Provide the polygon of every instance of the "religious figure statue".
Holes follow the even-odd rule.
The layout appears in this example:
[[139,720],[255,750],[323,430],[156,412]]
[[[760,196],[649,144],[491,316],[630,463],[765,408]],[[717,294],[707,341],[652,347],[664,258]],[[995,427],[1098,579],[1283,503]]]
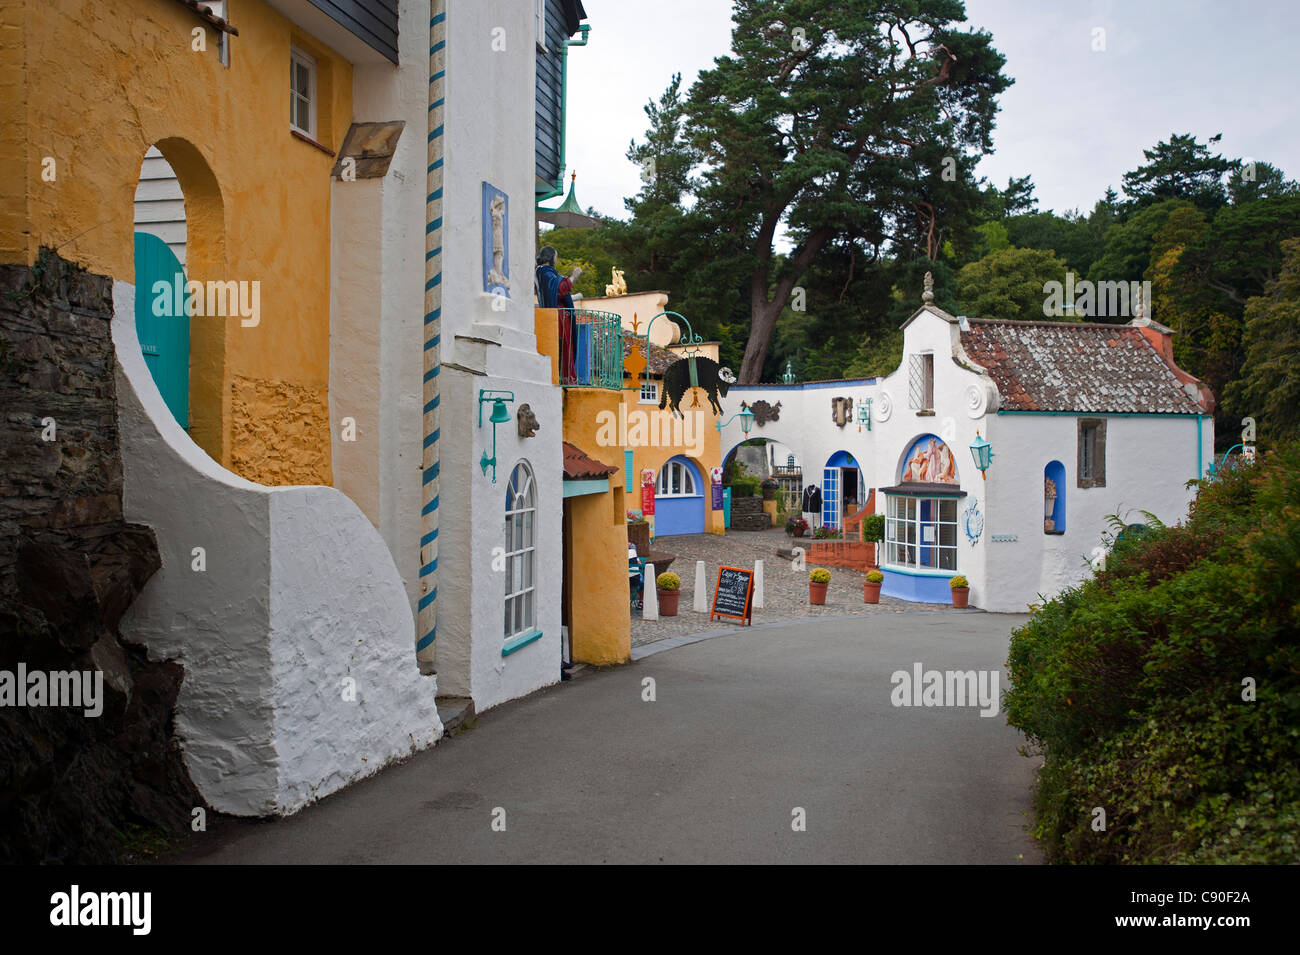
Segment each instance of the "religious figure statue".
[[490,284],[508,287],[508,277],[504,274],[505,260],[504,223],[506,208],[505,198],[498,195],[492,198],[489,203],[489,211],[492,221],[493,267],[489,272],[488,279]]

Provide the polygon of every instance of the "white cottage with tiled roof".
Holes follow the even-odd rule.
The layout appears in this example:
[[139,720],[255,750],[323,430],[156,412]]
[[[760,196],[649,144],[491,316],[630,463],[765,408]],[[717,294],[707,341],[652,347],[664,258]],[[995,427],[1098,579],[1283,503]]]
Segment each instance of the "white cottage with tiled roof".
[[[970,580],[970,604],[992,611],[1017,612],[1084,579],[1101,550],[1108,515],[1119,514],[1128,523],[1144,523],[1143,510],[1170,524],[1183,519],[1193,495],[1186,482],[1203,475],[1212,459],[1214,398],[1206,386],[1173,363],[1170,330],[1142,316],[1124,325],[960,319],[933,305],[928,299],[905,323],[903,361],[891,375],[875,380],[731,389],[738,400],[782,402],[780,422],[754,429],[752,436],[777,440],[793,448],[806,477],[822,475],[823,522],[835,526],[844,519],[837,497],[847,479],[842,459],[856,464],[869,509],[886,515],[886,540],[875,557],[885,574],[884,594],[917,601],[948,602],[950,578],[959,574]],[[991,460],[982,473],[972,449],[988,441]],[[723,455],[744,436],[724,433]]]

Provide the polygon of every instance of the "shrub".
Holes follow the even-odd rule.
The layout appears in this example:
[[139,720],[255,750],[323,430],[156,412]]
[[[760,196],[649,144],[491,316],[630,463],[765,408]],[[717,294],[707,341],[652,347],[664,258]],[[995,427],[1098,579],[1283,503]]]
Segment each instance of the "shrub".
[[831,575],[830,571],[824,568],[815,568],[810,572],[809,581],[817,583],[828,583],[831,579]]
[[841,532],[837,529],[823,526],[817,528],[814,532],[814,539],[841,539]]
[[949,586],[953,589],[960,589],[969,587],[968,579],[961,575],[957,575],[949,580]]
[[648,523],[640,511],[626,511],[627,524],[641,524]]
[[[1097,576],[1043,604],[1026,625],[1013,632],[1007,665],[1012,684],[1004,699],[1008,718],[1044,757],[1035,794],[1035,832],[1053,863],[1284,863],[1300,857],[1300,769],[1293,756],[1300,744],[1300,600],[1296,586],[1300,557],[1300,448],[1291,447],[1200,484],[1198,496],[1185,523],[1121,537]],[[1091,830],[1090,806],[1107,808],[1105,837]],[[1244,699],[1246,677],[1252,678],[1256,700]]]
[[681,585],[681,581],[678,575],[672,572],[665,572],[658,575],[656,579],[656,584],[659,590],[672,591],[679,590]]
[[881,514],[866,515],[861,522],[861,540],[865,542],[878,542],[883,540],[885,532],[885,516]]
[[866,575],[866,581],[870,583],[881,583],[884,579],[883,573],[877,569],[870,569]]

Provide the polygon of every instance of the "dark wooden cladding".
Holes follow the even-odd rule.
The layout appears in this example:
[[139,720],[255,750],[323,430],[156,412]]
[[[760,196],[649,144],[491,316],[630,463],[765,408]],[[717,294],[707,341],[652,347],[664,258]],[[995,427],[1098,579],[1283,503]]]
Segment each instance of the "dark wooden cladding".
[[398,25],[397,0],[308,0],[312,5],[329,16],[375,50],[394,63],[398,63]]

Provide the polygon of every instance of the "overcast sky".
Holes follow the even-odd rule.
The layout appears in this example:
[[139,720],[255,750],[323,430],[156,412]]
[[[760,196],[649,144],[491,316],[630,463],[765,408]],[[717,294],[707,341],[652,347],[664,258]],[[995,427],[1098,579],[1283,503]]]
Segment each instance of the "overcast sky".
[[[1300,172],[1300,129],[1294,56],[1300,36],[1300,4],[1294,0],[1048,0],[967,0],[968,23],[990,31],[1015,83],[1001,96],[993,154],[982,161],[978,172],[1003,187],[1009,176],[1032,174],[1040,209],[1089,211],[1108,185],[1120,190],[1122,174],[1144,162],[1141,151],[1174,133],[1194,133],[1201,141],[1222,132],[1218,150],[1227,156],[1271,161],[1294,179]],[[622,200],[639,189],[638,169],[624,157],[630,140],[643,136],[647,121],[642,106],[662,93],[674,72],[682,72],[684,88],[730,46],[730,2],[720,0],[582,0],[592,29],[588,46],[569,50],[567,171],[576,171],[578,199],[606,215],[627,216]],[[1095,27],[1104,29],[1105,51],[1093,52]]]

